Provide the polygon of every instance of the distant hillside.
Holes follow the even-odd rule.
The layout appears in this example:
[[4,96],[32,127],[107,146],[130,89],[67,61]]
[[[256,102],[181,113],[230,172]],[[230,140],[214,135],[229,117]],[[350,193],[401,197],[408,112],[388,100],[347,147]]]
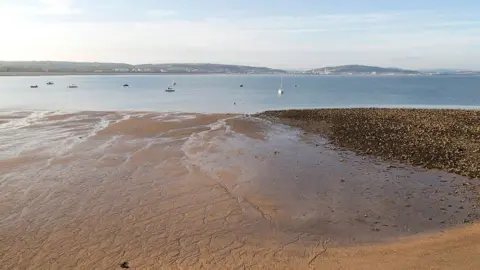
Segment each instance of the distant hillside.
[[480,71],[469,70],[465,69],[426,69],[421,71],[426,74],[437,75],[480,75]]
[[137,68],[146,69],[150,69],[156,72],[178,72],[201,73],[284,73],[284,70],[274,69],[263,67],[244,66],[236,65],[213,64],[207,63],[173,63],[171,64],[150,64],[136,65]]
[[210,64],[209,63],[203,64],[174,63],[168,64],[149,64],[133,65],[122,63],[107,63],[85,62],[72,62],[50,61],[0,61],[0,72],[50,72],[81,73],[113,73],[117,72],[128,73],[210,73],[214,74],[217,73],[247,74],[264,73],[284,73],[285,71],[276,69],[272,69],[264,67],[258,67],[234,65]]
[[74,62],[52,61],[0,61],[0,71],[3,72],[93,72],[98,70],[111,71],[115,69],[130,69],[134,67],[131,65],[120,63],[106,63],[84,62]]
[[385,68],[372,66],[356,65],[344,65],[342,66],[336,66],[319,68],[307,71],[307,73],[326,74],[385,74],[420,74],[420,72],[412,70],[407,70],[396,68]]

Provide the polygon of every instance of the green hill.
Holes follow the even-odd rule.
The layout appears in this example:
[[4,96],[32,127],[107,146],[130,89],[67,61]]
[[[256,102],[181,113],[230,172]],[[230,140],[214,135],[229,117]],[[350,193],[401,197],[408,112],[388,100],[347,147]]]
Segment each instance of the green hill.
[[334,74],[373,74],[371,73],[380,74],[420,74],[420,72],[412,70],[408,70],[396,68],[385,68],[373,66],[357,65],[345,65],[341,66],[336,66],[326,67],[314,69],[307,71],[307,73]]
[[120,63],[107,63],[85,62],[75,62],[53,61],[0,61],[0,71],[5,72],[94,72],[98,70],[111,71],[119,68],[130,69],[134,67],[131,65]]
[[73,62],[51,61],[0,61],[0,72],[6,73],[15,72],[39,72],[46,73],[50,72],[61,73],[113,73],[117,72],[126,73],[199,73],[226,74],[230,73],[235,74],[275,73],[284,73],[285,71],[276,69],[272,69],[264,67],[259,67],[235,65],[212,64],[208,63],[204,64],[179,63],[163,64],[147,64],[133,65],[122,63],[108,63],[86,62]]
[[284,73],[284,70],[274,69],[263,67],[244,66],[238,65],[211,64],[209,63],[172,63],[170,64],[150,64],[138,65],[135,67],[142,69],[150,69],[155,72],[176,72],[199,73]]

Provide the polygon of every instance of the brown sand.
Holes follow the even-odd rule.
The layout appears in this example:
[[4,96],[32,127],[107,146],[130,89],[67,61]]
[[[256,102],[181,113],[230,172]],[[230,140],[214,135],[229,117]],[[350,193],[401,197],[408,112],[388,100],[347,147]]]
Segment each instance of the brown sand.
[[405,239],[396,243],[384,245],[377,245],[349,248],[339,248],[325,249],[324,253],[318,256],[315,260],[315,266],[319,269],[479,269],[480,265],[480,227],[479,224],[445,233],[411,238]]
[[209,115],[105,112],[97,113],[86,112],[60,116],[46,114],[37,118],[22,111],[17,118],[11,117],[7,126],[0,129],[0,243],[0,269],[120,269],[120,264],[126,262],[133,269],[360,269],[480,269],[480,227],[473,223],[479,216],[474,202],[476,194],[464,185],[472,180],[443,172],[429,172],[416,168],[357,156],[352,153],[336,150],[323,138],[256,119],[230,115]]

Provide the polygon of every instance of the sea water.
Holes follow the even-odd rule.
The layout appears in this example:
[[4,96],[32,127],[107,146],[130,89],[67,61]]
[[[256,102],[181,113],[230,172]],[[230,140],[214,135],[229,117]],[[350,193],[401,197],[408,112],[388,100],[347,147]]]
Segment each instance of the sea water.
[[[289,75],[283,76],[284,94],[279,96],[280,75],[137,75],[93,76],[56,76],[0,77],[0,110],[47,110],[76,111],[80,110],[99,111],[166,111],[221,113],[251,113],[274,109],[304,108],[361,107],[402,107],[435,108],[480,108],[480,76],[315,76]],[[177,84],[175,93],[168,93],[164,91],[174,80]],[[71,84],[77,84],[79,88],[67,88]],[[49,81],[54,81],[54,85],[45,85]],[[39,85],[39,88],[30,88],[30,85]],[[122,86],[129,83],[129,87]]]

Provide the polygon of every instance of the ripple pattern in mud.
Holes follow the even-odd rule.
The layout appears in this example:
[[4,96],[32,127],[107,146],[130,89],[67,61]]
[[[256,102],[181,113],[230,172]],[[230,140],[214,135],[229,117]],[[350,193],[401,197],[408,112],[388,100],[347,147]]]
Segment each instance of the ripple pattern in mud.
[[[42,112],[17,112],[0,114],[1,161],[0,170],[0,259],[1,269],[111,269],[126,261],[133,269],[218,268],[312,268],[323,260],[327,250],[343,253],[333,247],[341,244],[364,243],[453,226],[476,211],[468,204],[468,192],[453,196],[447,195],[462,178],[454,179],[450,174],[421,172],[413,168],[386,168],[383,164],[330,149],[325,140],[256,119],[230,115],[167,114],[143,112],[82,112],[76,113]],[[411,196],[412,207],[405,207],[402,197]],[[445,205],[455,205],[455,211],[435,209]],[[432,184],[439,176],[444,180],[443,184]],[[433,223],[428,220],[424,213],[433,214]],[[402,176],[410,181],[401,183]]]

